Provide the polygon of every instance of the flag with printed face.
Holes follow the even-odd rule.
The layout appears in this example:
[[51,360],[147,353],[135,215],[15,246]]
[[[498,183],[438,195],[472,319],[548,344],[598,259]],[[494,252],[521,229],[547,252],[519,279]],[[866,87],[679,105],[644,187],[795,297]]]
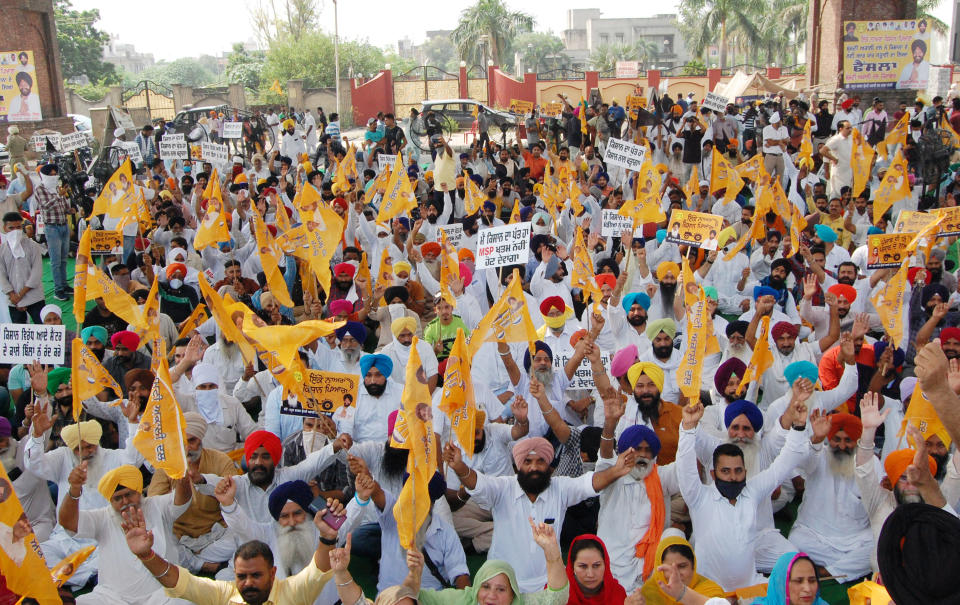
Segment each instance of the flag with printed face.
[[183,323],[177,338],[179,339],[188,337],[192,331],[198,329],[201,325],[207,321],[208,317],[206,305],[204,303],[200,303],[191,313]]
[[[912,395],[897,436],[902,438],[906,433],[907,425],[914,425],[922,434],[925,441],[933,436],[937,436],[949,451],[952,440],[944,425],[928,397],[923,392],[922,386],[918,383]],[[911,443],[911,447],[917,447],[916,443]]]
[[283,257],[282,250],[268,230],[256,207],[252,206],[249,213],[251,226],[254,233],[258,252],[270,291],[277,299],[280,304],[291,308],[295,306],[279,266],[279,259]]
[[721,189],[724,189],[724,194],[722,198],[723,203],[725,204],[735,199],[740,192],[744,184],[743,180],[726,159],[714,147],[713,151],[710,184],[710,189],[711,193],[715,193]]
[[456,297],[453,291],[453,283],[460,280],[460,276],[459,263],[455,247],[450,243],[445,231],[441,229],[440,234],[441,253],[440,258],[440,286],[442,299],[455,308],[457,305]]
[[444,375],[442,395],[439,407],[450,419],[452,430],[466,455],[472,457],[474,453],[475,435],[476,428],[477,412],[474,391],[471,378],[471,363],[469,350],[463,330],[458,328],[457,337],[450,350]]
[[465,208],[465,212],[467,216],[471,216],[477,213],[481,208],[483,203],[487,198],[485,193],[476,182],[471,179],[470,176],[464,173],[464,180],[465,196],[464,200]]
[[797,164],[802,159],[807,158],[812,160],[813,150],[811,128],[812,120],[807,119],[803,130],[803,134],[801,140],[801,144],[797,156]]
[[[694,295],[695,303],[686,307],[686,332],[688,336],[687,348],[682,360],[676,371],[676,379],[679,390],[692,402],[698,401],[700,396],[701,382],[702,361],[706,356],[708,339],[712,332],[712,323],[707,306],[707,300],[703,288],[694,282],[693,286],[696,291]],[[691,288],[685,280],[684,285],[686,296],[689,297]],[[684,257],[684,265],[689,271],[689,267]]]
[[579,118],[581,129],[581,134],[588,134],[587,104],[585,99],[581,97],[579,105]]
[[150,341],[160,338],[160,308],[158,294],[158,279],[155,277],[153,281],[143,308],[138,310],[139,320],[133,324],[134,330],[140,339],[140,346],[143,347]]
[[903,311],[904,305],[909,295],[907,272],[909,263],[905,262],[900,269],[888,280],[884,286],[872,299],[873,304],[876,309],[882,325],[892,344],[897,347],[901,347],[903,343],[904,332],[903,319]]
[[515,201],[509,220],[509,224],[519,223],[521,218],[520,213],[520,201],[518,197]]
[[[86,264],[87,271],[84,283],[85,297],[87,301],[102,298],[106,307],[116,315],[129,324],[136,325],[141,321],[141,314],[137,302],[114,281],[108,277],[93,263]],[[79,295],[75,291],[75,296]]]
[[257,343],[262,349],[276,353],[278,361],[289,368],[298,357],[298,350],[307,344],[330,334],[346,324],[342,322],[331,322],[324,320],[307,320],[294,325],[286,325],[272,326],[264,324],[257,315],[250,313],[243,318],[242,325],[242,331],[248,338]]
[[761,176],[767,174],[763,161],[763,155],[757,154],[750,159],[736,166],[735,170],[741,178],[748,179],[755,184],[760,182]]
[[219,177],[216,168],[214,168],[203,193],[203,198],[207,200],[207,204],[204,216],[196,231],[194,242],[194,249],[199,251],[207,247],[230,241],[230,233],[226,218],[226,212],[221,191]]
[[123,397],[123,392],[120,386],[108,371],[104,368],[96,357],[84,344],[79,338],[74,338],[72,342],[72,369],[71,376],[73,404],[73,417],[79,420],[83,401],[97,395],[105,389],[111,389],[119,399]]
[[883,140],[877,143],[876,148],[880,156],[883,160],[887,160],[889,155],[889,147],[898,145],[902,146],[906,144],[906,138],[909,133],[909,128],[910,114],[906,112],[893,128],[888,132]]
[[595,302],[601,302],[602,294],[594,278],[594,267],[587,247],[582,227],[577,227],[574,245],[571,252],[573,267],[571,274],[571,287],[582,289],[584,304],[591,298]]
[[381,200],[376,222],[387,226],[392,219],[417,207],[417,201],[408,177],[402,163],[402,154],[398,154],[397,159],[386,185]]
[[529,314],[518,270],[514,269],[511,280],[504,292],[479,323],[471,335],[469,348],[471,356],[475,355],[483,343],[488,341],[495,342],[501,341],[508,342],[527,342],[532,355],[535,351],[534,342],[538,339],[536,331]]
[[333,193],[344,193],[351,190],[351,185],[348,179],[353,179],[355,183],[359,180],[356,162],[356,149],[351,143],[343,159],[338,162],[333,184],[337,186],[337,190]]
[[853,138],[851,160],[850,162],[853,174],[853,185],[852,194],[855,199],[866,187],[870,179],[872,163],[875,153],[873,148],[864,138],[858,129],[853,129],[852,134]]
[[902,150],[898,150],[886,171],[881,183],[877,188],[874,194],[874,213],[873,218],[874,224],[878,224],[892,205],[901,200],[910,198],[912,194],[907,171],[907,163],[903,155]]
[[94,202],[93,209],[88,220],[95,215],[103,215],[120,221],[114,228],[121,231],[127,224],[133,223],[141,219],[145,208],[142,192],[137,190],[132,174],[132,165],[130,159],[126,158],[119,168],[112,175]]
[[683,190],[686,197],[686,205],[687,209],[694,209],[693,204],[693,197],[699,193],[698,166],[694,165],[691,171],[691,176]]
[[257,357],[253,346],[244,335],[240,328],[245,316],[252,312],[248,307],[233,300],[228,293],[223,298],[211,287],[204,276],[199,276],[199,282],[201,293],[218,326],[227,340],[238,345],[245,362],[249,364],[256,363]]
[[382,286],[385,288],[392,286],[394,274],[393,275],[392,260],[388,248],[384,248],[382,252],[380,262],[378,268],[378,272],[375,286]]
[[185,422],[182,411],[174,396],[163,340],[156,340],[154,345],[160,348],[154,351],[153,359],[160,359],[156,366],[156,375],[146,407],[140,421],[139,429],[133,438],[133,444],[145,459],[153,468],[164,470],[171,479],[183,478],[187,468]]
[[761,327],[759,336],[758,336],[747,368],[737,390],[738,396],[749,383],[760,380],[763,375],[773,364],[773,356],[770,350],[769,343],[769,330],[770,316],[764,316],[761,320]]
[[311,269],[316,276],[325,293],[329,293],[332,276],[330,268],[330,261],[340,241],[345,223],[332,209],[321,207],[315,212],[314,219],[291,229],[278,237],[275,242],[287,253],[298,257],[309,263]]
[[63,586],[74,574],[79,566],[83,564],[96,548],[96,545],[90,545],[75,552],[67,556],[51,569],[50,573],[55,586],[58,588]]
[[91,260],[91,254],[90,250],[92,233],[88,226],[80,237],[75,265],[73,313],[77,323],[82,325],[85,319],[86,304],[89,300],[86,295],[87,268],[88,264]]

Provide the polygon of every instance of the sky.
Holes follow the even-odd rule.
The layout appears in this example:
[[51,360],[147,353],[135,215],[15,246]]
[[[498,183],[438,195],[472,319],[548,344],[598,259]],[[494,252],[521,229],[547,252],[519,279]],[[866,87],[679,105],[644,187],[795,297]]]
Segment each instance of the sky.
[[[156,25],[158,20],[130,8],[130,0],[71,0],[76,10],[99,8],[101,17],[98,26],[105,32],[118,35],[120,42],[133,44],[138,52],[153,54],[156,60],[169,60],[206,54],[217,56],[229,50],[233,43],[255,39],[247,8],[259,0],[164,0],[161,23],[170,24],[166,27]],[[474,3],[470,0],[459,0],[425,3],[424,8],[396,10],[404,4],[391,0],[341,0],[338,12],[340,39],[365,39],[378,47],[395,46],[398,39],[409,38],[417,44],[424,40],[426,30],[455,29],[461,11]],[[549,0],[551,10],[548,14],[531,7],[535,4],[508,0],[507,5],[514,10],[523,10],[533,15],[536,21],[535,31],[552,31],[558,35],[566,28],[567,10],[573,8],[599,8],[604,18],[653,16],[658,13],[676,13],[677,0],[654,3],[625,3],[613,0]],[[320,0],[322,10],[320,15],[321,29],[333,32],[334,8],[332,0]]]

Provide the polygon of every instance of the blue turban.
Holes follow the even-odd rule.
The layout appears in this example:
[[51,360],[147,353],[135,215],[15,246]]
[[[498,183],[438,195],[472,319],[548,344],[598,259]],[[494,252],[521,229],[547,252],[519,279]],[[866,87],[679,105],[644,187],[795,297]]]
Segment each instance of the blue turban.
[[485,200],[482,205],[484,210],[491,210],[496,211],[496,205],[493,201],[489,200]]
[[527,206],[525,207],[521,207],[519,214],[521,221],[525,222],[529,220],[532,216],[534,212],[534,206]]
[[634,304],[638,304],[645,310],[649,310],[651,303],[650,297],[644,292],[633,292],[623,297],[622,304],[624,311],[628,313]]
[[410,230],[410,219],[406,217],[399,217],[398,220],[402,226],[406,229]]
[[472,174],[471,176],[470,174],[470,179],[479,186],[483,186],[483,177],[477,174]]
[[414,176],[414,177],[418,175],[419,169],[420,168],[416,165],[412,165],[407,168],[407,173],[408,177]]
[[767,286],[755,286],[753,292],[753,298],[756,302],[760,297],[768,295],[775,298],[779,298],[779,294],[778,291],[771,287]]
[[393,361],[387,355],[381,354],[368,354],[361,357],[359,362],[361,378],[365,377],[371,368],[375,367],[388,379],[393,372]]
[[[893,355],[893,363],[894,367],[898,367],[902,366],[905,360],[905,354],[903,350],[899,348],[895,348]],[[875,359],[878,360],[889,344],[883,341],[876,341],[873,345]]]
[[[431,502],[435,502],[446,493],[446,483],[444,478],[439,471],[435,471],[428,484],[428,492]],[[405,471],[401,477],[404,484],[409,477],[409,474]]]
[[878,227],[874,226],[870,226],[868,229],[867,234],[869,235],[882,234],[886,233],[883,230]]
[[460,153],[459,155],[459,159],[469,159],[469,155],[466,153]]
[[820,238],[824,242],[831,243],[837,241],[838,237],[836,231],[827,225],[817,224],[815,227],[816,236]]
[[804,361],[796,361],[788,365],[784,369],[784,375],[791,388],[798,378],[808,378],[815,385],[819,378],[819,374],[817,366],[811,362],[803,360]]
[[347,321],[345,325],[337,329],[336,332],[338,339],[342,340],[346,333],[350,335],[361,344],[365,342],[367,334],[366,328],[361,322],[353,321]]
[[288,501],[292,501],[299,505],[303,510],[309,513],[309,509],[311,504],[314,499],[312,492],[308,484],[302,480],[295,480],[286,482],[281,484],[270,493],[268,503],[268,508],[271,515],[275,520],[279,520],[280,515],[283,508]]
[[667,234],[667,230],[665,229],[659,229],[656,233],[656,237],[658,244],[662,244],[663,243],[665,239]]
[[661,450],[661,442],[652,429],[643,425],[633,425],[623,431],[617,443],[617,454],[625,452],[630,448],[636,448],[645,441],[650,448],[655,459]]
[[[537,352],[542,351],[546,352],[552,361],[553,357],[551,348],[543,341],[537,340],[534,344]],[[532,360],[529,349],[528,347],[525,352],[523,361],[525,370],[529,372],[531,366]]]
[[733,402],[728,405],[724,413],[724,425],[728,428],[735,418],[742,414],[746,415],[754,431],[760,431],[763,426],[763,414],[755,404],[747,400],[741,399]]
[[81,339],[85,345],[91,336],[105,345],[109,342],[107,330],[101,326],[90,326],[80,331]]
[[718,301],[719,297],[717,289],[713,286],[707,286],[703,288],[705,296],[715,301]]
[[938,295],[942,302],[946,302],[950,299],[950,294],[947,288],[943,285],[939,283],[933,283],[925,285],[921,293],[921,302],[924,309],[933,296]]

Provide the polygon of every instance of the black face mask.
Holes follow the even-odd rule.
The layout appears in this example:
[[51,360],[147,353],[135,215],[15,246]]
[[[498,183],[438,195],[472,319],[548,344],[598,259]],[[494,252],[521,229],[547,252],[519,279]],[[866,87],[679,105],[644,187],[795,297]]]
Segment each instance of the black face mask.
[[381,396],[384,392],[386,388],[386,383],[380,384],[375,383],[371,384],[364,383],[365,388],[369,394],[375,397]]
[[724,498],[731,499],[735,499],[740,495],[746,484],[746,480],[740,481],[727,481],[715,478],[714,482],[717,489]]

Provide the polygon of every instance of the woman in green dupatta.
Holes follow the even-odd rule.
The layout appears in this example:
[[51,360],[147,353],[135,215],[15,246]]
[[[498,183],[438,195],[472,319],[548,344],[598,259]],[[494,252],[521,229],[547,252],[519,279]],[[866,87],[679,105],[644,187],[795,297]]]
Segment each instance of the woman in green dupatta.
[[534,538],[543,551],[546,559],[548,580],[546,588],[534,593],[520,594],[513,568],[502,560],[487,560],[474,576],[472,586],[462,589],[447,589],[438,591],[420,588],[420,579],[424,564],[422,553],[414,549],[408,550],[407,558],[409,573],[403,584],[418,595],[417,604],[422,605],[565,605],[569,597],[569,586],[558,542],[553,527],[543,523],[537,524],[530,520]]

